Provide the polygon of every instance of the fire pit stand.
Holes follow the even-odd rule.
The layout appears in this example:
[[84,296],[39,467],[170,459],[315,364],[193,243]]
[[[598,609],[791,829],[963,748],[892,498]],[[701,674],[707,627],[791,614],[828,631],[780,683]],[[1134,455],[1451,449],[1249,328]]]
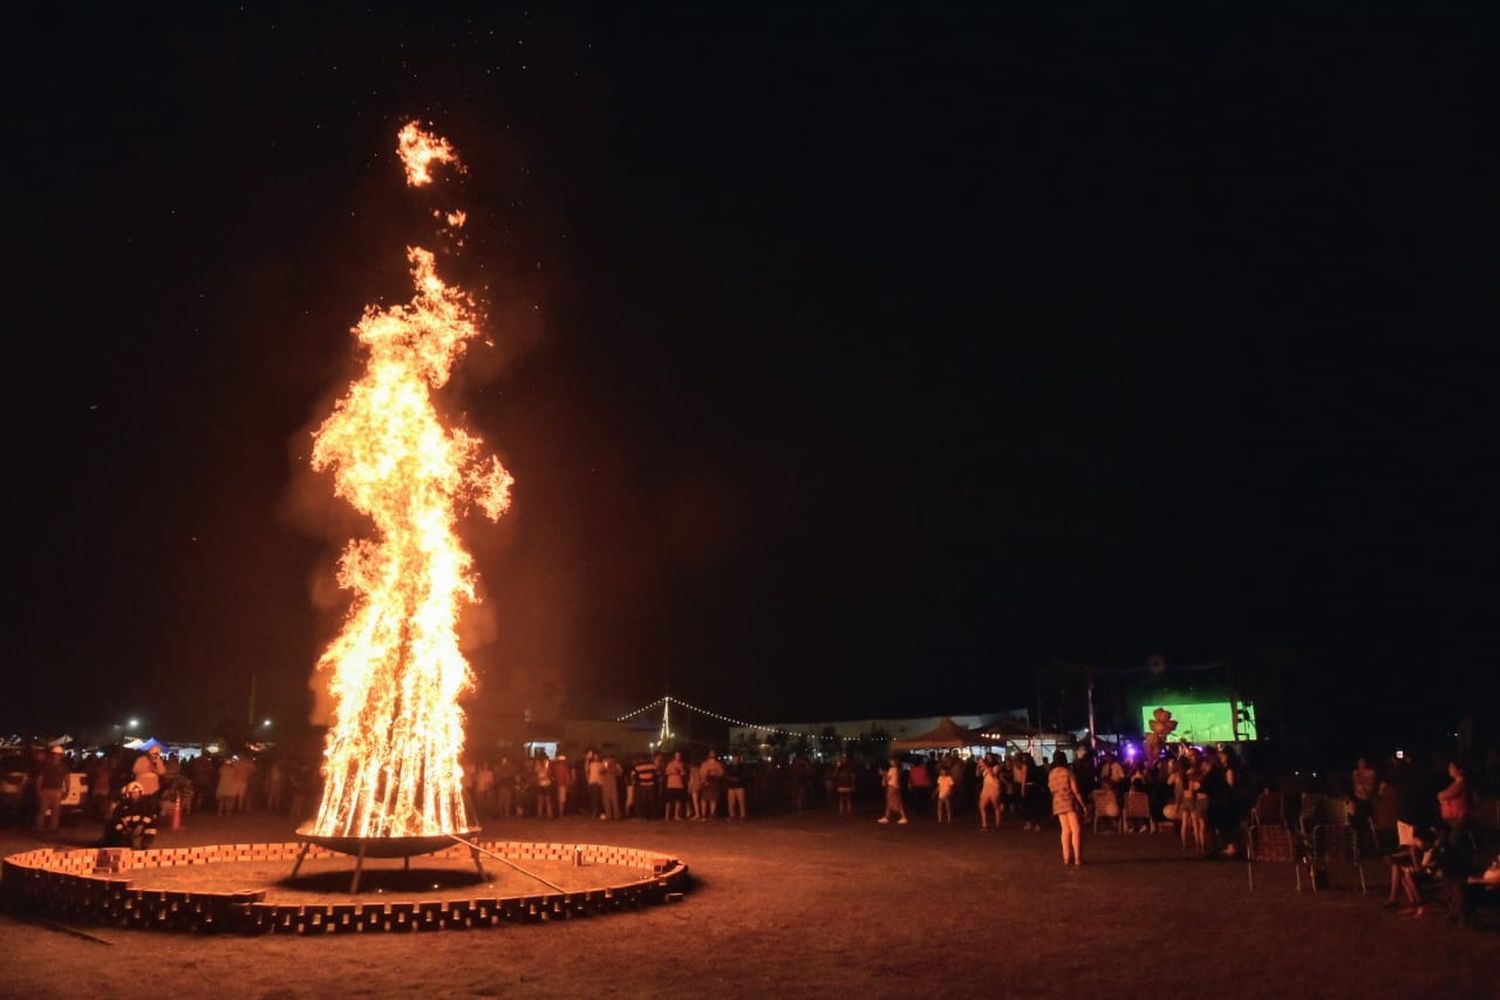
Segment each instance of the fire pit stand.
[[350,895],[357,893],[361,879],[365,858],[403,858],[403,871],[410,871],[410,857],[440,852],[458,843],[467,847],[481,881],[489,881],[490,877],[482,865],[479,848],[468,840],[480,831],[476,828],[456,832],[412,837],[378,837],[326,836],[313,833],[309,825],[296,830],[296,837],[303,843],[289,877],[296,878],[309,849],[314,845],[355,857],[356,863],[349,890]]

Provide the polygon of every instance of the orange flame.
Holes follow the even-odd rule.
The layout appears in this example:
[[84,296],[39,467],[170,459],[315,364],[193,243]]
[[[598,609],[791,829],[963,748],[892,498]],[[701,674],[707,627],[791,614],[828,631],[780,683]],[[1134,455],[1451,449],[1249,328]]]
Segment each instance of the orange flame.
[[[410,302],[383,309],[368,307],[353,332],[367,357],[365,367],[314,435],[313,468],[333,471],[335,494],[372,519],[374,537],[351,540],[339,561],[339,582],[355,596],[341,632],[320,658],[319,669],[330,671],[334,713],[325,748],[324,791],[314,830],[318,835],[376,837],[429,835],[464,830],[473,825],[462,795],[460,757],[464,736],[459,698],[473,682],[455,633],[460,606],[477,601],[472,560],[454,532],[457,516],[472,505],[493,521],[507,509],[512,478],[496,458],[481,458],[481,439],[441,422],[431,392],[442,387],[477,329],[472,298],[438,276],[433,252],[412,246],[407,251],[416,291]],[[409,185],[426,185],[428,161],[457,158],[448,141],[426,134],[411,123],[401,131],[401,151]]]
[[421,128],[420,122],[414,120],[406,124],[398,134],[398,144],[397,151],[403,162],[408,184],[414,187],[424,186],[432,182],[432,177],[428,168],[431,163],[447,163],[457,166],[459,162],[456,151],[446,139],[433,135]]

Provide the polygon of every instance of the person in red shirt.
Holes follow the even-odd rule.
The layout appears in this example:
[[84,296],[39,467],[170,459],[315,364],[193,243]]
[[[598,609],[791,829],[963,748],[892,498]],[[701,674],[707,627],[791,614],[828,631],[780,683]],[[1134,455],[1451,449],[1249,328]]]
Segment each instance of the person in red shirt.
[[560,753],[552,763],[552,773],[555,790],[557,815],[561,816],[566,815],[569,792],[574,780],[573,770],[565,755]]
[[914,811],[920,815],[925,813],[927,802],[932,798],[933,790],[933,783],[929,765],[925,757],[920,757],[913,764],[908,775],[908,785],[910,801]]

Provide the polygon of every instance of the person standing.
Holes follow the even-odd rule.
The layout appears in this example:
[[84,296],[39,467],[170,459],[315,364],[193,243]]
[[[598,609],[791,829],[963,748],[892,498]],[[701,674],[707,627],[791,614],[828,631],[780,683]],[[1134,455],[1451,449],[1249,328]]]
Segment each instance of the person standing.
[[586,753],[585,775],[587,783],[589,800],[589,814],[600,819],[605,819],[603,787],[603,778],[605,767],[605,761],[596,751],[590,750]]
[[1211,753],[1205,761],[1206,768],[1203,774],[1203,789],[1208,801],[1207,828],[1210,834],[1211,850],[1217,849],[1222,857],[1234,857],[1238,851],[1233,840],[1238,831],[1238,824],[1233,807],[1233,783],[1235,777],[1227,751],[1220,748]]
[[727,811],[729,819],[746,820],[746,801],[748,777],[741,755],[737,753],[731,757],[731,761],[725,770],[725,777],[727,789]]
[[891,814],[899,815],[898,826],[907,824],[908,820],[902,796],[902,771],[899,759],[892,757],[884,774],[883,783],[885,802],[883,815],[876,821],[881,824],[889,823]]
[[1077,784],[1084,797],[1084,801],[1088,800],[1096,786],[1096,761],[1092,748],[1085,742],[1076,746],[1072,766]]
[[279,756],[270,763],[265,783],[266,805],[267,810],[273,813],[280,812],[285,804],[286,778],[286,769],[283,761]]
[[1059,750],[1054,753],[1052,766],[1048,774],[1048,786],[1052,799],[1052,811],[1059,821],[1061,850],[1064,865],[1081,866],[1081,812],[1083,804],[1078,782],[1073,770],[1069,767],[1064,752]]
[[726,774],[725,768],[714,750],[710,749],[701,767],[700,810],[698,816],[700,820],[716,818],[721,788]]
[[665,766],[665,818],[681,821],[684,817],[687,794],[687,766],[680,751],[675,751],[672,758]]
[[695,820],[702,819],[702,762],[695,764],[690,764],[688,770],[688,798],[690,817]]
[[1023,789],[1023,801],[1024,813],[1030,821],[1030,829],[1039,832],[1048,815],[1048,798],[1044,787],[1046,776],[1043,768],[1029,750],[1023,755],[1026,763],[1026,783]]
[[852,816],[853,809],[852,801],[857,781],[857,775],[852,762],[847,754],[842,754],[839,759],[835,768],[833,778],[835,790],[838,798],[838,816]]
[[574,779],[574,771],[565,754],[560,753],[553,763],[553,779],[556,791],[558,816],[565,816],[567,811],[567,804]]
[[979,817],[982,830],[987,830],[991,827],[989,820],[992,814],[994,828],[999,829],[1001,822],[1002,770],[1000,765],[993,754],[986,754],[977,765],[978,776],[981,782],[979,802]]
[[106,819],[110,811],[112,767],[108,758],[102,755],[96,755],[86,766],[87,779],[89,787],[89,815],[95,819]]
[[1367,828],[1373,817],[1373,807],[1378,785],[1378,776],[1365,757],[1359,757],[1351,775],[1351,786],[1354,808],[1354,820],[1359,826]]
[[926,807],[933,794],[933,780],[926,757],[919,755],[908,773],[908,787],[914,813],[925,815]]
[[[1450,831],[1462,828],[1468,819],[1470,803],[1470,794],[1466,776],[1461,763],[1456,759],[1448,762],[1447,771],[1450,783],[1436,794],[1441,821],[1449,827]],[[1454,838],[1450,834],[1449,843],[1453,842]]]
[[634,790],[633,809],[632,815],[638,818],[655,818],[658,814],[658,787],[660,775],[655,761],[650,756],[642,756],[632,768],[632,786]]
[[[218,814],[237,813],[243,811],[243,801],[246,793],[248,774],[243,761],[236,755],[223,762],[219,769],[216,797]],[[138,770],[136,779],[144,787],[146,783],[142,774]]]
[[478,815],[478,800],[476,791],[477,781],[477,769],[472,761],[466,757],[460,759],[460,786],[462,799],[465,804],[465,809],[473,815]]
[[508,755],[502,755],[495,771],[496,818],[507,819],[515,816],[515,799],[518,770],[516,764],[510,761]]
[[162,778],[167,770],[162,759],[159,746],[153,745],[144,753],[137,757],[132,766],[133,779],[142,785],[145,796],[158,796],[161,790]]
[[556,798],[554,794],[554,781],[551,763],[544,752],[540,752],[534,762],[534,777],[536,789],[536,814],[538,818],[556,818]]
[[936,819],[938,823],[952,824],[952,805],[951,800],[954,784],[954,780],[949,767],[945,764],[940,768],[936,783]]
[[617,820],[621,819],[618,781],[622,772],[618,763],[612,755],[607,755],[603,760],[600,775],[600,787],[603,809],[600,819]]
[[151,746],[147,752],[138,756],[132,766],[134,779],[142,788],[141,802],[144,808],[159,813],[163,780],[166,769],[159,746]]
[[488,760],[481,760],[476,764],[474,784],[476,812],[478,816],[487,817],[494,812],[495,773]]
[[804,811],[812,778],[812,769],[810,763],[802,753],[795,755],[788,768],[789,777],[791,784],[792,802],[794,810],[799,813]]
[[37,773],[37,794],[38,800],[35,821],[36,830],[60,830],[61,801],[66,792],[70,773],[60,745],[53,745],[49,749],[45,759],[40,763]]

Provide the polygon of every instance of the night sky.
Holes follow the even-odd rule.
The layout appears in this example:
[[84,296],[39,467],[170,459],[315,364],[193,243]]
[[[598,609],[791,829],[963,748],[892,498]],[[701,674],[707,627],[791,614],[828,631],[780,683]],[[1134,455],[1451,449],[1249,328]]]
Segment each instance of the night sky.
[[[310,435],[353,370],[351,327],[366,304],[409,298],[403,247],[432,243],[431,209],[461,204],[470,212],[466,254],[441,265],[484,301],[493,348],[477,348],[443,399],[517,476],[514,511],[497,527],[466,521],[490,615],[470,621],[480,714],[549,696],[571,714],[614,713],[671,693],[742,717],[770,720],[970,712],[1056,701],[1073,663],[1108,669],[1232,660],[1250,678],[1273,667],[1301,725],[1360,740],[1446,728],[1497,692],[1495,351],[1492,286],[1494,188],[1480,26],[1441,10],[1232,20],[1221,10],[1180,10],[1162,20],[1107,4],[1044,20],[933,4],[653,5],[649,16],[606,4],[444,14],[433,4],[309,11],[40,8],[8,31],[6,519],[3,729],[104,726],[135,713],[156,731],[192,737],[245,712],[254,673],[261,715],[302,720],[312,664],[339,621],[332,560],[357,523],[306,468]],[[421,193],[403,186],[393,133],[414,116],[453,140],[470,171]]]

